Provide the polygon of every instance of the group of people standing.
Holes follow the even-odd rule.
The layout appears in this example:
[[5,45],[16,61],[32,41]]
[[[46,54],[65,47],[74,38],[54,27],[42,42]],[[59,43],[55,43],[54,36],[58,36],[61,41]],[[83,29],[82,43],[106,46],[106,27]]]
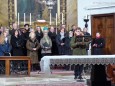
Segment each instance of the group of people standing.
[[[77,25],[72,25],[71,30],[69,31],[65,31],[67,30],[65,25],[61,25],[58,32],[56,33],[55,29],[52,25],[50,28],[46,27],[45,26],[42,30],[40,26],[38,26],[34,29],[31,29],[29,26],[29,24],[25,24],[23,29],[19,29],[17,23],[13,23],[12,28],[11,30],[10,30],[6,28],[1,27],[0,32],[0,56],[3,56],[7,54],[11,53],[12,56],[30,56],[32,60],[33,67],[35,67],[35,64],[38,64],[42,57],[48,55],[85,55],[89,54],[87,52],[89,48],[89,43],[91,43],[92,49],[93,47],[93,53],[91,54],[102,54],[102,49],[105,45],[105,43],[103,39],[101,37],[99,32],[96,33],[96,38],[94,38],[92,42],[85,43],[79,43],[76,41],[76,37],[79,36],[90,36],[90,33],[87,32],[87,28],[83,28],[83,32],[81,28],[76,26]],[[74,73],[75,71],[75,78],[77,78],[79,76],[81,79],[81,74],[83,66],[83,65],[79,66],[75,66]],[[81,45],[84,45],[84,47],[79,46]]]

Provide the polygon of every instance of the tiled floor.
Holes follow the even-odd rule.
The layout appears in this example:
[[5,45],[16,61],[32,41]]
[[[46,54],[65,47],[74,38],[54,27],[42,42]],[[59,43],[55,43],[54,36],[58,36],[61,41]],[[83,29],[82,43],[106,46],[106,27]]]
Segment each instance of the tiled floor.
[[[42,73],[35,72],[31,72],[31,76],[30,77],[22,75],[15,76],[5,77],[4,76],[0,78],[0,86],[62,86],[62,85],[58,85],[60,84],[64,84],[63,85],[64,86],[69,86],[70,83],[72,86],[77,86],[77,85],[74,84],[79,84],[78,86],[84,86],[85,86],[87,82],[86,83],[86,79],[84,79],[84,82],[76,82],[78,81],[74,80],[74,76],[72,71],[65,71],[61,72],[57,71],[58,72],[54,71],[50,76],[45,75]],[[85,78],[89,78],[87,77],[85,76]]]

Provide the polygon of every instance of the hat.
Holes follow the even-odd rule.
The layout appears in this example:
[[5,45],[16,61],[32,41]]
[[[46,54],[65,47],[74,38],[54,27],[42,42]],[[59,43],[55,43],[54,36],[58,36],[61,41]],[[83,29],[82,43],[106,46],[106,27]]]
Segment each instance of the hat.
[[44,27],[43,30],[48,30],[48,27]]

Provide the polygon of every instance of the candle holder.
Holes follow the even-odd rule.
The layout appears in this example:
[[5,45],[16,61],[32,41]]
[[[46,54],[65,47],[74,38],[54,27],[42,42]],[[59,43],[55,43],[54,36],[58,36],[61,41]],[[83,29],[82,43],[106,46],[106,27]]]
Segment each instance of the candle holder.
[[89,27],[88,26],[88,23],[89,19],[84,19],[85,24],[85,28]]

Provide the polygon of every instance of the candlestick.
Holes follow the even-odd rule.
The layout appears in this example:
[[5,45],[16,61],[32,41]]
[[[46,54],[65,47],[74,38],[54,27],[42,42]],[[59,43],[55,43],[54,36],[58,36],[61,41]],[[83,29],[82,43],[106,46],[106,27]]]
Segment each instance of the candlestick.
[[25,12],[24,14],[24,26],[26,22],[25,16]]
[[30,26],[31,24],[31,12],[30,14]]
[[56,14],[56,35],[57,33],[57,12]]
[[51,11],[50,13],[50,26],[51,24]]
[[56,27],[57,25],[57,12],[56,14]]
[[18,14],[18,27],[19,25],[19,12]]
[[62,14],[62,25],[63,23],[63,12]]

